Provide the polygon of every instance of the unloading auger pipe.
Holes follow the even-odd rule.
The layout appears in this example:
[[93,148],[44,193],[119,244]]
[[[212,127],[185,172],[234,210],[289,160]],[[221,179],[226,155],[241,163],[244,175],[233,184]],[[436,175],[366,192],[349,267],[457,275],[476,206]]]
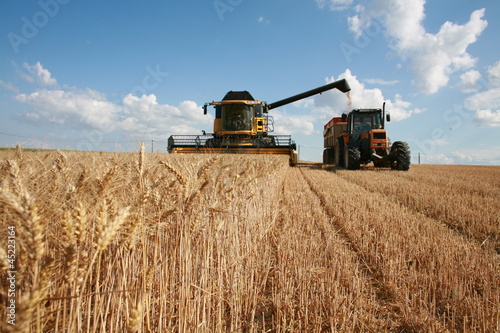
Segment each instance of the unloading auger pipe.
[[280,107],[287,104],[318,94],[336,88],[344,93],[350,91],[351,89],[348,83],[344,78],[340,80],[336,81],[316,88],[281,100],[275,102],[267,105],[267,110],[269,110]]

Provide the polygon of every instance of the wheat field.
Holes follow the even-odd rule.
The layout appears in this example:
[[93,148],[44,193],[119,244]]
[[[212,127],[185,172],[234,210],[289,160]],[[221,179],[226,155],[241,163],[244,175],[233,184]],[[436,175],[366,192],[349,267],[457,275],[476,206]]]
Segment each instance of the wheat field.
[[[289,167],[287,156],[241,155],[176,155],[145,153],[142,145],[141,151],[133,154],[55,151],[28,152],[21,149],[0,152],[0,206],[1,332],[499,332],[500,325],[500,167],[415,165],[407,172],[368,168],[357,171],[342,170],[313,163],[301,163],[296,167]],[[9,251],[13,239],[16,254]]]

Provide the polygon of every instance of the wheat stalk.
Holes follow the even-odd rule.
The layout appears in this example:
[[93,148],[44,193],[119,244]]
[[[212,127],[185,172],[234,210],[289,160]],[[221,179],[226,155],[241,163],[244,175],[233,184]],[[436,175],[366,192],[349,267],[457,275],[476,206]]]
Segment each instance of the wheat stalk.
[[197,174],[197,179],[206,178],[207,174],[207,173],[210,168],[218,159],[218,157],[213,157],[201,168],[199,170]]
[[23,158],[23,151],[21,146],[18,142],[17,144],[16,147],[16,159],[21,162]]
[[[220,157],[201,155],[151,155],[157,166],[148,169],[144,155],[130,154],[66,152],[59,153],[31,152],[23,150],[22,162],[11,152],[1,152],[0,193],[0,234],[5,236],[8,225],[15,225],[19,257],[17,261],[17,331],[47,332],[167,332],[172,331],[223,332],[340,332],[445,331],[495,332],[498,328],[500,294],[498,256],[493,247],[498,243],[498,205],[500,167],[416,166],[410,172],[402,174],[367,168],[359,172],[325,169],[316,164],[303,164],[289,169],[286,156],[225,155]],[[7,270],[6,247],[0,246],[0,269]],[[7,309],[0,303],[0,316],[6,319]],[[0,330],[6,332],[13,327],[3,325]],[[5,300],[7,291],[2,288],[0,295]]]
[[171,172],[175,175],[177,180],[183,185],[186,185],[188,181],[184,176],[166,162],[162,161],[160,161],[160,164],[163,165]]

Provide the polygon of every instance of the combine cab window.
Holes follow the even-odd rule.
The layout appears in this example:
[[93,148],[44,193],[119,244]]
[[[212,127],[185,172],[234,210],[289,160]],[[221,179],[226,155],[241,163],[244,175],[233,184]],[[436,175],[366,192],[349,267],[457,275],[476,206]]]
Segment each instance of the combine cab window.
[[252,131],[253,111],[252,107],[244,104],[230,104],[228,105],[224,105],[223,108],[222,115],[223,131]]

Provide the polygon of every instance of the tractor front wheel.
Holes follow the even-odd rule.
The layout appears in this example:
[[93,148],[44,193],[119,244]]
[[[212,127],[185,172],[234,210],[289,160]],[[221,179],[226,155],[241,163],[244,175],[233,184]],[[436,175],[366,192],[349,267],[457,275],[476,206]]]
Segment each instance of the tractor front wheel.
[[360,161],[361,157],[360,150],[355,146],[349,144],[345,146],[344,153],[344,165],[346,169],[352,170],[356,170],[360,169]]
[[411,157],[410,152],[410,148],[406,142],[396,141],[398,142],[394,142],[391,148],[391,168],[395,170],[407,171],[410,167],[410,161]]

